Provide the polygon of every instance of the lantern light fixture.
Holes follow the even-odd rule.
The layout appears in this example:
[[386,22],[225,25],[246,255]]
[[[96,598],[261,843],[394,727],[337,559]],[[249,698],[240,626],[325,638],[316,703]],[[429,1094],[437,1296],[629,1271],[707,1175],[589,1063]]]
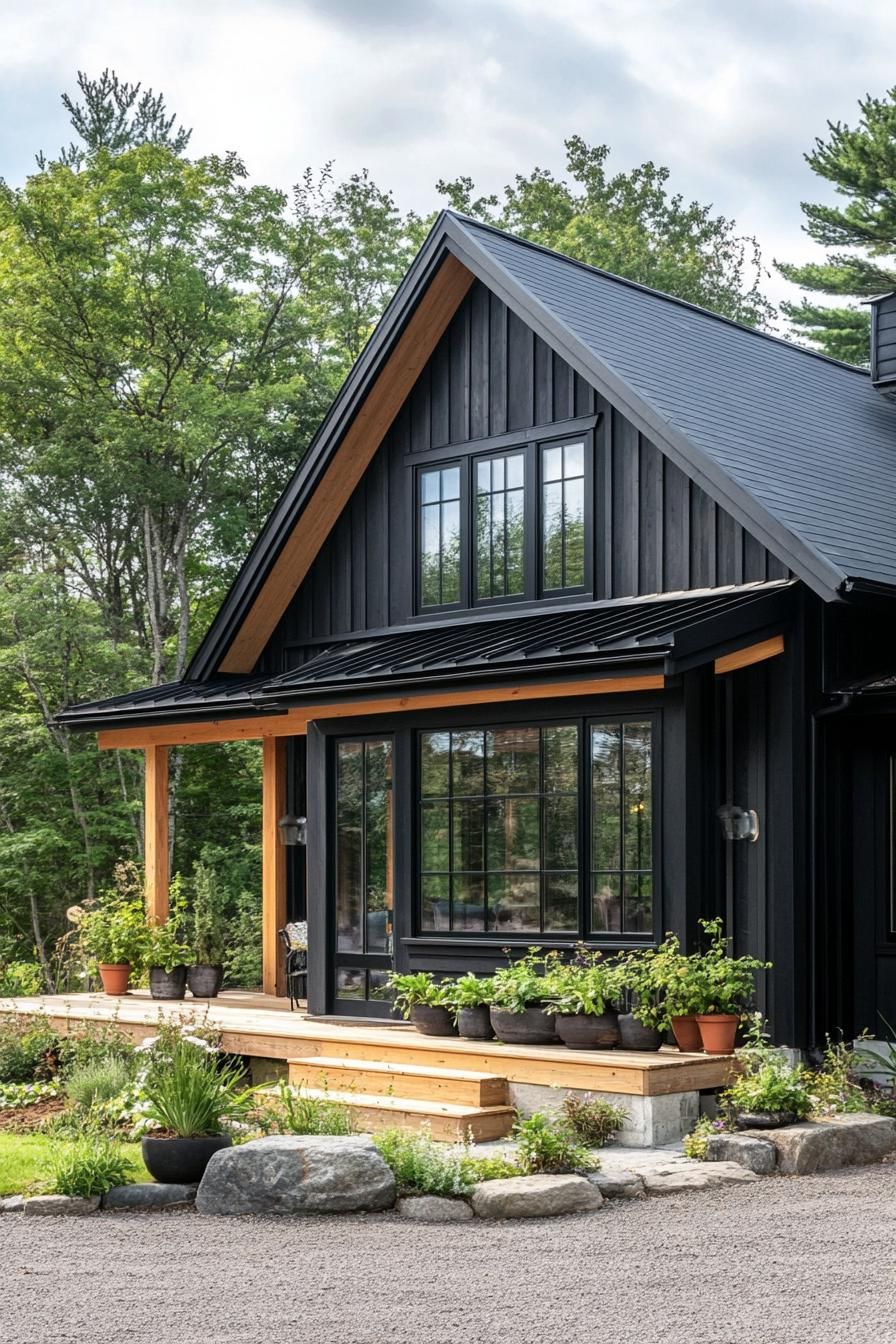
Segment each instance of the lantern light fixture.
[[296,816],[288,812],[278,820],[278,827],[281,843],[285,846],[305,845],[307,840],[307,819],[303,816]]

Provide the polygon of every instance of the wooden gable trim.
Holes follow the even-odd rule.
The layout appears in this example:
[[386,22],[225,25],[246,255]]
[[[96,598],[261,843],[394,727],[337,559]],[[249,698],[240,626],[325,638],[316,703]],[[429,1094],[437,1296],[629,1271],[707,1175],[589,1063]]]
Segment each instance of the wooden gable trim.
[[352,422],[252,604],[218,669],[223,673],[250,673],[322,546],[343,511],[396,416],[474,280],[473,274],[450,253],[429,284],[384,366]]
[[658,674],[638,674],[630,676],[606,677],[510,686],[500,686],[375,698],[293,708],[282,714],[147,727],[104,730],[98,734],[99,749],[137,749],[163,745],[169,746],[252,739],[266,739],[306,734],[308,723],[328,719],[354,718],[362,715],[399,713],[436,708],[472,706],[493,703],[507,703],[661,690],[665,687],[665,678]]
[[783,654],[785,650],[784,636],[778,635],[717,658],[714,663],[715,675],[724,675]]

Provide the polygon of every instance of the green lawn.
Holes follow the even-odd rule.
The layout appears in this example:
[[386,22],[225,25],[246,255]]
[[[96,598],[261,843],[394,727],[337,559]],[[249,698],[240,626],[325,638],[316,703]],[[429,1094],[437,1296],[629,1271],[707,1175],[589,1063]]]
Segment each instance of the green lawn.
[[[14,1194],[37,1193],[47,1180],[50,1163],[61,1147],[68,1146],[65,1140],[55,1140],[43,1135],[0,1134],[0,1197]],[[132,1182],[152,1180],[142,1162],[139,1143],[123,1144],[124,1152],[133,1165]]]

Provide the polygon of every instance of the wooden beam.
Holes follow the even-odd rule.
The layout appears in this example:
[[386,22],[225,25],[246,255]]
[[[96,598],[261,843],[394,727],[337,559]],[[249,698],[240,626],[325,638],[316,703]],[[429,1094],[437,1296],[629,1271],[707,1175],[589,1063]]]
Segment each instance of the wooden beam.
[[317,554],[338,519],[397,414],[475,278],[455,257],[447,256],[424,293],[399,340],[361,406],[245,618],[218,669],[224,673],[250,672]]
[[211,721],[189,724],[172,724],[156,727],[104,730],[97,735],[100,749],[139,749],[151,744],[177,745],[248,739],[269,739],[306,734],[308,723],[330,719],[352,718],[366,715],[399,713],[435,708],[449,708],[495,703],[507,703],[662,690],[665,683],[663,675],[639,674],[638,675],[507,686],[495,686],[457,691],[438,691],[293,708],[285,715],[260,715],[253,718]]
[[784,653],[785,645],[783,636],[779,635],[716,659],[714,665],[716,675],[721,675],[735,671],[769,659]]
[[278,823],[286,810],[286,740],[282,737],[268,737],[263,740],[262,774],[262,941],[263,989],[266,994],[281,995],[285,993],[284,960],[277,933],[286,925],[287,905],[287,879],[286,850],[280,840]]
[[163,924],[168,917],[169,901],[169,769],[168,748],[164,745],[147,745],[145,749],[144,852],[145,864],[145,889],[147,917],[151,924]]

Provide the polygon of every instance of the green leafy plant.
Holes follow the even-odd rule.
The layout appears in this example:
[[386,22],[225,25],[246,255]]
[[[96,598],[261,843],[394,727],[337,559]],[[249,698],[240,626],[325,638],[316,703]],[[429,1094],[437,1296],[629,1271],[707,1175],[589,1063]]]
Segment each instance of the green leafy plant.
[[[543,953],[540,947],[530,947],[525,955],[496,970],[492,979],[494,1006],[518,1014],[531,1007],[542,1005],[550,993],[551,983],[550,977],[559,959],[559,953]],[[509,948],[504,951],[509,956]]]
[[56,1072],[58,1061],[57,1053],[59,1041],[56,1033],[44,1018],[8,1012],[0,1015],[0,1083],[27,1083],[48,1079]]
[[188,963],[191,955],[190,949],[184,940],[186,917],[182,881],[178,875],[169,887],[169,916],[162,924],[148,926],[146,937],[145,964],[150,968],[162,969],[169,973],[177,967]]
[[44,988],[43,978],[41,968],[36,962],[12,961],[0,965],[0,998],[30,997],[41,994]]
[[0,1111],[23,1109],[41,1102],[57,1098],[61,1091],[61,1086],[56,1080],[46,1082],[0,1083]]
[[812,1110],[813,1100],[810,1084],[810,1077],[801,1065],[792,1066],[783,1054],[768,1042],[761,1013],[755,1013],[751,1019],[746,1042],[735,1054],[743,1069],[736,1079],[720,1096],[720,1107],[731,1116],[746,1112],[791,1112],[799,1119],[805,1118]]
[[394,1005],[404,1018],[408,1019],[413,1006],[447,1007],[450,1001],[450,984],[446,982],[436,982],[429,972],[416,972],[414,973],[391,973],[388,980],[389,987],[395,994]]
[[665,1013],[668,1018],[701,1014],[706,1011],[709,1000],[708,987],[704,970],[703,958],[699,954],[689,955],[682,952],[679,937],[668,932],[654,954],[652,971],[655,984],[661,986]]
[[192,877],[192,902],[190,928],[190,940],[192,948],[192,957],[195,964],[218,966],[223,966],[227,949],[227,931],[226,918],[227,896],[216,870],[212,865],[200,859],[194,866]]
[[82,1110],[88,1111],[98,1104],[109,1101],[125,1092],[134,1078],[134,1068],[121,1057],[111,1055],[84,1063],[70,1073],[64,1084],[65,1095]]
[[394,1174],[399,1194],[427,1194],[450,1197],[465,1196],[471,1192],[477,1178],[467,1159],[469,1155],[465,1147],[452,1147],[438,1143],[426,1132],[412,1133],[397,1129],[388,1129],[374,1135],[373,1142]]
[[724,1123],[711,1121],[708,1116],[701,1116],[697,1121],[692,1131],[684,1137],[682,1144],[683,1150],[686,1156],[694,1160],[705,1161],[707,1157],[708,1141],[713,1134],[723,1132],[726,1127]]
[[152,1059],[142,1080],[143,1114],[146,1119],[171,1135],[184,1138],[221,1135],[231,1126],[245,1122],[256,1102],[255,1089],[243,1086],[244,1076],[242,1068],[234,1065],[220,1066],[215,1054],[195,1044],[187,1038],[181,1038]]
[[613,973],[603,960],[601,952],[593,952],[580,948],[574,961],[568,964],[558,961],[550,964],[546,978],[545,1010],[549,1012],[567,1015],[582,1014],[600,1016],[606,1011],[615,990]]
[[306,1095],[301,1088],[292,1087],[282,1080],[278,1085],[276,1101],[265,1106],[261,1119],[261,1126],[266,1133],[345,1136],[354,1133],[353,1117],[350,1108],[344,1104],[327,1098]]
[[730,955],[731,938],[724,936],[722,918],[711,920],[701,920],[700,924],[709,942],[708,948],[698,956],[700,981],[705,991],[703,1013],[734,1014],[741,1015],[747,1010],[755,992],[755,972],[771,968],[771,964],[749,956],[734,957]]
[[482,977],[470,972],[453,981],[443,983],[442,987],[448,1004],[456,1017],[461,1009],[469,1009],[490,1005],[493,999],[494,989],[492,977]]
[[60,1073],[66,1076],[76,1070],[89,1064],[112,1057],[127,1061],[134,1057],[134,1045],[114,1019],[110,1021],[92,1021],[69,1025],[64,1035],[60,1037],[56,1051],[58,1057]]
[[865,1112],[874,1108],[875,1098],[860,1085],[862,1063],[861,1047],[857,1049],[842,1040],[835,1041],[828,1035],[820,1069],[806,1076],[812,1099],[812,1114],[823,1116],[836,1114]]
[[622,1128],[629,1113],[625,1109],[590,1094],[578,1094],[570,1092],[566,1096],[562,1105],[562,1114],[569,1128],[578,1140],[590,1147],[603,1147]]
[[50,1169],[50,1191],[57,1194],[86,1198],[101,1195],[116,1186],[128,1183],[133,1171],[133,1165],[115,1141],[95,1135],[90,1135],[75,1143],[64,1147],[52,1161]]
[[536,1112],[526,1118],[517,1117],[511,1136],[516,1140],[519,1167],[526,1174],[599,1171],[601,1161],[581,1143],[565,1120],[555,1118],[543,1112]]
[[492,1180],[512,1178],[524,1174],[517,1160],[511,1157],[498,1154],[483,1156],[476,1156],[468,1151],[463,1158],[463,1171],[475,1183]]
[[666,1003],[666,988],[662,965],[654,948],[634,950],[619,957],[609,973],[611,990],[620,1000],[626,1011],[630,1012],[644,1027],[661,1031],[669,1027],[669,1015]]
[[129,964],[137,970],[144,965],[147,942],[147,929],[142,892],[135,878],[135,865],[122,863],[116,866],[116,884],[102,893],[94,907],[88,909],[81,915],[78,926],[80,946],[85,954],[97,964]]

